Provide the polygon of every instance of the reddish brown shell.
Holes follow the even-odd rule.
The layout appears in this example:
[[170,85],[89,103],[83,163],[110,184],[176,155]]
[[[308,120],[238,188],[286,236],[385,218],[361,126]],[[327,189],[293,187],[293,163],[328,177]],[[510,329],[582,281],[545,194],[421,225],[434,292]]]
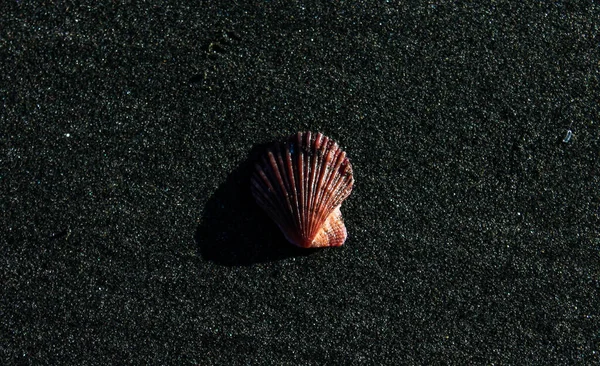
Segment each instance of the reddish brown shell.
[[334,141],[320,133],[305,132],[290,136],[285,142],[274,145],[256,165],[256,170],[251,179],[252,192],[256,201],[277,224],[290,242],[304,248],[315,247],[342,246],[347,236],[340,209],[341,203],[350,195],[354,181],[351,164],[345,154]]

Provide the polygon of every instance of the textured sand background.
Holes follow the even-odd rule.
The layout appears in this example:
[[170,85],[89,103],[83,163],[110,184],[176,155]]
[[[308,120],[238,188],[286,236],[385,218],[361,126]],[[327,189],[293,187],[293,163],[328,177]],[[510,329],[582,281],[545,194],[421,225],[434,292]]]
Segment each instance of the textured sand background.
[[[0,356],[2,364],[347,365],[394,364],[592,364],[600,361],[600,231],[599,159],[600,4],[595,1],[486,2],[484,6],[434,0],[415,7],[397,1],[258,1],[145,2],[139,5],[111,2],[21,1],[4,1],[0,6]],[[302,130],[322,131],[347,150],[355,172],[356,188],[342,208],[350,236],[344,248],[310,252],[295,250],[249,196],[251,161],[265,144]]]

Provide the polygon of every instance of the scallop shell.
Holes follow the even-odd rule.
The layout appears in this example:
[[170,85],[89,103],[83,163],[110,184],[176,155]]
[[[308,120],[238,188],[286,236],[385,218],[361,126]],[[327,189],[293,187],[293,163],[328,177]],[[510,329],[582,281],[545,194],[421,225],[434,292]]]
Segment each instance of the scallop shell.
[[251,190],[256,201],[278,225],[288,240],[294,245],[305,248],[335,246],[341,246],[346,239],[347,233],[340,211],[341,203],[350,195],[354,182],[352,168],[346,155],[335,142],[320,133],[303,132],[290,136],[286,141],[277,144],[265,154],[256,166],[256,170],[251,179]]

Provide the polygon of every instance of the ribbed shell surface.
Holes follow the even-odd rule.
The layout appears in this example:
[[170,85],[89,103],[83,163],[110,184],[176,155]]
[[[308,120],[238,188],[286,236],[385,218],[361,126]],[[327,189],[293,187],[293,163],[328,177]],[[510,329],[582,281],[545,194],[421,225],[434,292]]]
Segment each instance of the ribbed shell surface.
[[303,132],[292,136],[282,143],[277,144],[264,155],[257,165],[251,180],[252,193],[258,203],[277,224],[291,243],[301,247],[341,246],[347,235],[341,216],[340,205],[350,195],[354,181],[351,164],[345,154],[334,141],[320,133]]

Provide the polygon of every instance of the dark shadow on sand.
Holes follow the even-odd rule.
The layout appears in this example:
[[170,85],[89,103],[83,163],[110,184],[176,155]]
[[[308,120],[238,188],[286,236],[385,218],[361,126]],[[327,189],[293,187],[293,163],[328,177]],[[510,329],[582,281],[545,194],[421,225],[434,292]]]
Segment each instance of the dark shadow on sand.
[[229,175],[226,180],[209,199],[204,209],[202,220],[196,231],[195,238],[201,258],[220,264],[230,266],[242,266],[279,260],[291,257],[310,255],[319,249],[304,249],[295,247],[287,241],[277,226],[262,210],[254,201],[250,189],[250,178],[257,160],[270,144],[255,145],[249,154],[248,158]]

